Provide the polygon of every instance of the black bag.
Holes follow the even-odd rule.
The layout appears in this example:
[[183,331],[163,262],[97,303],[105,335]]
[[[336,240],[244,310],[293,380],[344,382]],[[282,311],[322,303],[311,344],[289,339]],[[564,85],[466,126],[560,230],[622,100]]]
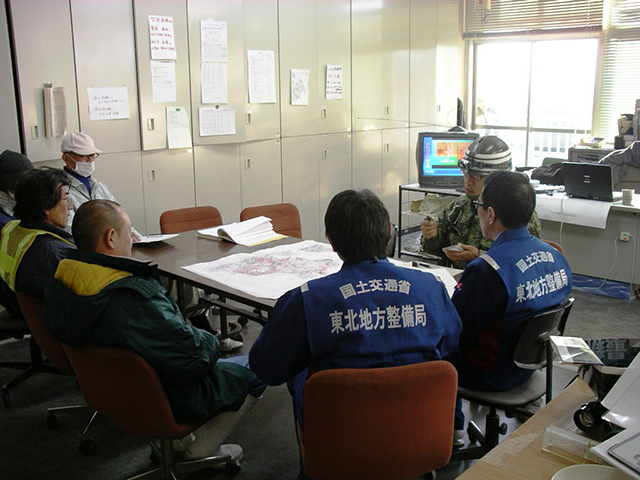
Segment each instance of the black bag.
[[560,185],[564,185],[563,174],[563,163],[558,163],[537,167],[532,171],[531,178],[535,180],[539,180],[541,184]]

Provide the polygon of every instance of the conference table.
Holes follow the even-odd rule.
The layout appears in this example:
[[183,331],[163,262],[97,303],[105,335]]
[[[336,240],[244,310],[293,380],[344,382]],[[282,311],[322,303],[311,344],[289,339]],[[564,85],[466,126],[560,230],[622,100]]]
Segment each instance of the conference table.
[[[203,262],[211,262],[232,255],[240,253],[252,253],[261,249],[300,242],[300,239],[289,237],[257,246],[248,247],[225,241],[217,241],[196,236],[196,231],[188,231],[170,239],[157,242],[141,244],[134,244],[132,251],[132,257],[138,260],[151,261],[158,265],[159,273],[171,279],[202,289],[208,294],[214,294],[215,298],[207,299],[207,302],[220,308],[223,331],[226,324],[226,314],[230,312],[246,317],[264,325],[272,311],[277,300],[257,297],[230,287],[224,284],[188,271],[181,267]],[[182,307],[185,303],[181,297],[181,289],[178,289],[178,304]]]

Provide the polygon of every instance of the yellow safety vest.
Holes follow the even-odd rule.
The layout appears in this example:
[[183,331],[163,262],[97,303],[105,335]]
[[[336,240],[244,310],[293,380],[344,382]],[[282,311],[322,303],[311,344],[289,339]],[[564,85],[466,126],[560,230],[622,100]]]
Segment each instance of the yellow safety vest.
[[72,243],[56,234],[44,230],[32,229],[28,229],[20,226],[20,220],[14,220],[7,223],[1,232],[0,245],[0,276],[11,289],[15,292],[15,284],[18,268],[23,257],[35,240],[38,235],[50,235],[71,245]]

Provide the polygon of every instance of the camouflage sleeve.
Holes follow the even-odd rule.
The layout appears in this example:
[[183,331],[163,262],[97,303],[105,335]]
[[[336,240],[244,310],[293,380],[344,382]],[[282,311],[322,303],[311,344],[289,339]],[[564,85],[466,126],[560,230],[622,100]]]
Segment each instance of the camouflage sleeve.
[[528,224],[527,227],[530,233],[537,238],[540,238],[541,232],[541,226],[539,218],[537,214],[534,209],[534,211]]
[[430,254],[441,256],[442,254],[442,248],[448,245],[449,231],[449,225],[447,221],[449,211],[450,211],[454,202],[452,202],[445,207],[438,217],[438,228],[437,235],[430,239],[426,239],[421,235],[420,240],[423,251]]

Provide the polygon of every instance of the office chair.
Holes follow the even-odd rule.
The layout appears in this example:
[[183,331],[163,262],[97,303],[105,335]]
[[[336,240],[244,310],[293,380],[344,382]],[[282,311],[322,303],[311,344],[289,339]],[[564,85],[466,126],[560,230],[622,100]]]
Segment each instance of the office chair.
[[290,203],[279,203],[281,204],[264,205],[244,208],[240,214],[240,220],[243,221],[260,216],[264,216],[270,218],[273,226],[273,230],[277,233],[297,238],[302,238],[302,230],[299,211],[296,206]]
[[[59,374],[62,372],[55,366],[44,362],[40,345],[40,336],[35,333],[29,338],[30,356],[30,362],[0,362],[0,367],[20,369],[22,371],[8,382],[2,386],[2,398],[5,406],[9,407],[11,403],[10,394],[10,390],[37,373],[52,373]],[[0,316],[0,332],[1,338],[14,338],[18,339],[26,336],[32,334],[31,326],[25,315],[25,319],[14,318],[5,310]],[[24,311],[20,305],[21,310],[24,316]],[[22,294],[18,294],[19,299]],[[46,342],[43,338],[42,343]]]
[[[159,220],[161,233],[165,234],[180,233],[188,231],[220,226],[223,222],[221,214],[217,208],[212,206],[201,206],[170,210],[162,213]],[[226,320],[226,315],[222,315],[220,325],[221,333],[218,339],[223,339],[231,337],[239,337],[241,325],[231,323]],[[198,292],[192,295],[199,298],[197,304],[182,312],[186,317],[189,312],[205,309],[211,309],[213,305],[204,298],[200,297]],[[178,283],[177,288],[194,288]],[[167,287],[170,291],[173,286],[173,281]],[[220,312],[216,309],[211,311],[218,314]]]
[[553,241],[542,239],[541,240],[554,248],[564,255],[564,250],[562,246],[560,244]]
[[392,230],[391,231],[391,237],[387,245],[386,250],[386,254],[388,258],[393,258],[396,250],[396,247],[398,231],[398,226],[392,223],[391,226]]
[[[547,404],[552,400],[553,363],[553,350],[549,344],[551,335],[562,335],[564,331],[569,314],[574,302],[574,298],[568,298],[559,306],[535,315],[525,323],[517,341],[513,356],[514,363],[521,368],[535,370],[528,381],[508,391],[481,391],[462,386],[458,387],[458,396],[474,403],[489,407],[490,410],[486,417],[486,430],[484,434],[474,421],[470,421],[467,430],[471,443],[479,442],[480,445],[454,451],[451,460],[464,460],[480,458],[499,443],[499,435],[505,435],[507,430],[506,422],[501,424],[497,409],[505,411],[508,417],[517,414],[532,415],[524,409],[526,405],[544,396]],[[540,370],[546,366],[546,376]]]
[[162,385],[154,369],[140,356],[132,350],[119,347],[99,346],[88,343],[76,348],[63,344],[64,349],[78,378],[81,390],[87,402],[102,415],[122,430],[135,435],[160,441],[160,449],[151,441],[152,455],[160,462],[159,466],[132,478],[136,480],[165,479],[178,479],[178,474],[191,472],[226,462],[227,474],[234,475],[240,472],[240,465],[228,455],[215,456],[197,460],[180,462],[176,461],[172,442],[188,435],[210,419],[204,418],[198,421],[176,422]]
[[198,207],[192,207],[179,209],[169,210],[162,213],[159,220],[160,224],[161,233],[166,234],[180,233],[188,231],[218,226],[223,224],[222,217],[218,209],[212,206],[202,206]]
[[[37,372],[37,365],[42,364],[42,357],[39,349],[33,338],[29,338],[31,359],[31,362],[7,361],[0,362],[0,368],[7,368],[24,370],[2,387],[2,396],[5,406],[10,406],[10,402],[9,389],[25,380]],[[21,339],[31,334],[27,325],[23,319],[12,316],[7,310],[3,310],[0,314],[0,340],[10,339],[8,338]]]
[[[37,344],[52,363],[49,367],[54,368],[56,373],[73,376],[75,375],[72,367],[65,353],[62,348],[62,344],[50,334],[44,323],[44,308],[42,300],[17,292],[17,300],[26,322]],[[57,414],[71,414],[88,412],[93,413],[80,435],[80,441],[79,448],[82,453],[87,454],[95,453],[98,447],[98,443],[87,437],[88,431],[96,417],[96,411],[90,409],[88,404],[48,408],[47,426],[51,429],[58,428]]]
[[432,361],[411,365],[384,368],[323,370],[312,375],[304,386],[303,401],[303,430],[298,424],[298,439],[305,475],[314,480],[364,478],[371,480],[411,479],[446,465],[451,455],[457,378],[457,372],[450,363],[443,361]]

